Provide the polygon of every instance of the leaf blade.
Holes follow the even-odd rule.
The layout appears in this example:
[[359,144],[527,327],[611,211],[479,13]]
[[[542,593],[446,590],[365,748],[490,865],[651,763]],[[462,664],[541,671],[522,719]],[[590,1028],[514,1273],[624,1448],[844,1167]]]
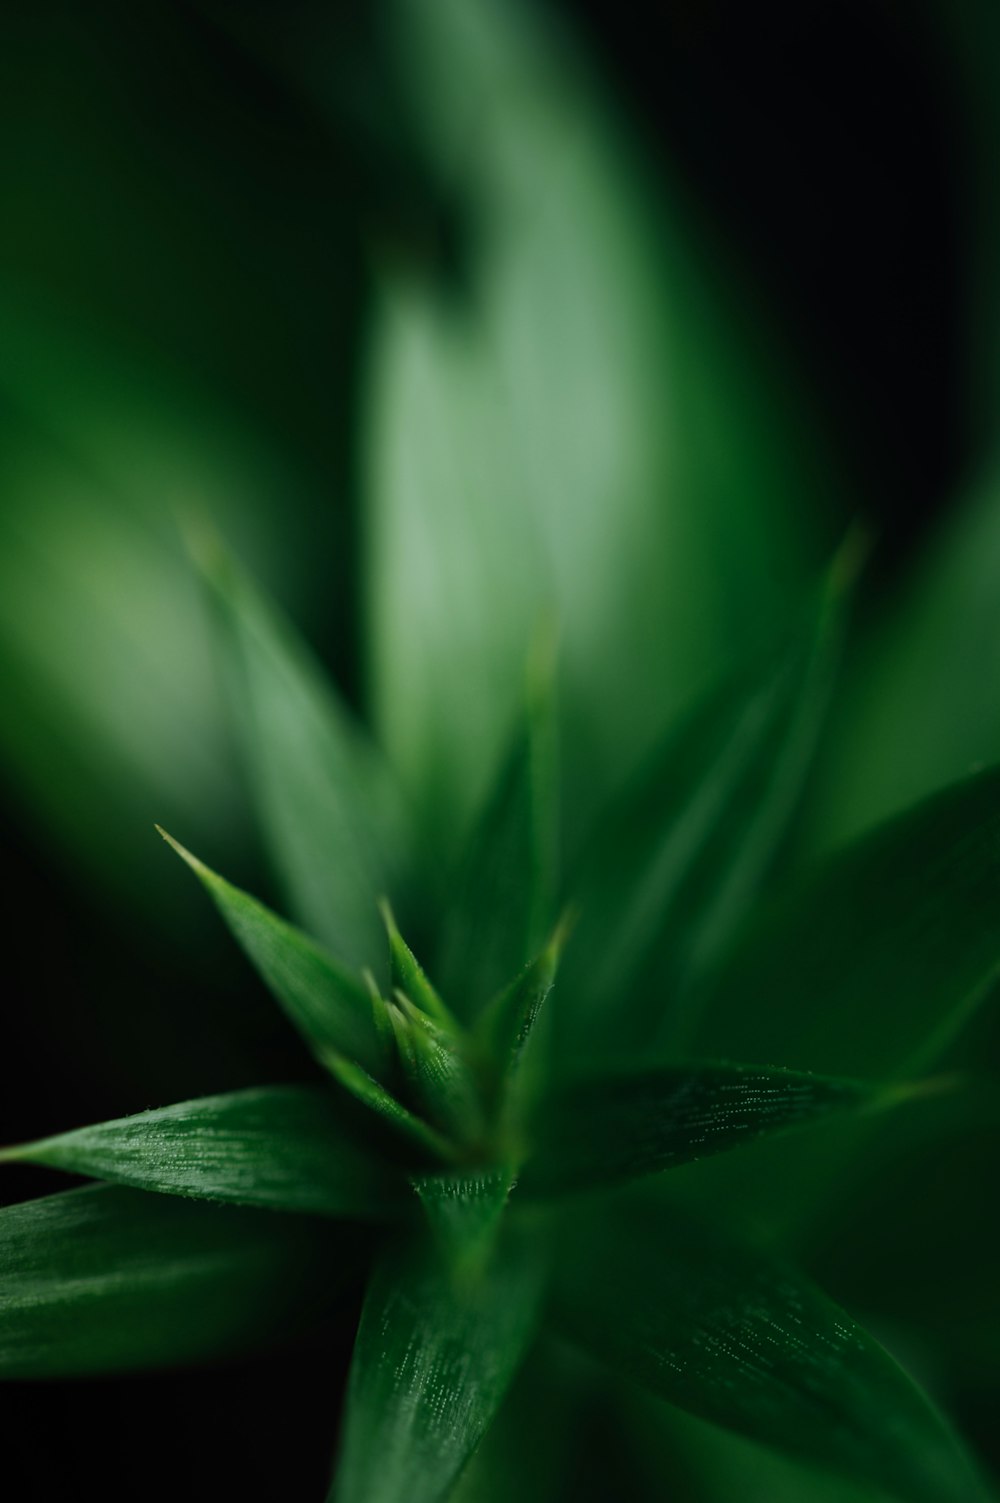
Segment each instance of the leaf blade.
[[[992,985],[1000,966],[1000,770],[993,768],[948,788],[890,821],[837,856],[778,904],[733,952],[706,1002],[691,1044],[697,1050],[711,1037],[713,1048],[743,1059],[863,1076],[888,1075],[918,1062],[922,1069]],[[766,999],[766,1010],[753,1005],[752,999]]]
[[374,1022],[370,998],[362,982],[326,953],[314,940],[268,909],[265,905],[219,876],[162,829],[159,833],[204,884],[235,939],[318,1058],[336,1049],[377,1069],[382,1057]]
[[301,1086],[260,1088],[180,1103],[65,1133],[0,1151],[0,1160],[29,1162],[160,1193],[326,1216],[387,1219],[403,1207],[403,1183],[347,1137],[329,1090]]
[[452,1484],[484,1434],[535,1330],[541,1296],[542,1266],[537,1248],[528,1241],[499,1247],[490,1264],[472,1281],[455,1281],[429,1245],[411,1241],[392,1248],[377,1269],[365,1303],[351,1373],[342,1453],[330,1503],[436,1503],[447,1496]]
[[376,902],[380,894],[397,888],[407,866],[407,818],[387,767],[291,626],[214,543],[200,550],[220,624],[225,681],[234,704],[240,747],[250,774],[260,823],[292,908],[302,925],[349,965],[385,971]]
[[184,1363],[285,1341],[323,1314],[359,1265],[357,1238],[313,1221],[230,1207],[216,1207],[114,1186],[98,1185],[0,1209],[0,1377],[11,1378],[68,1376]]
[[834,1079],[797,1072],[724,1064],[645,1067],[584,1080],[558,1090],[543,1113],[534,1156],[521,1176],[524,1193],[549,1195],[604,1187],[732,1149],[767,1135],[789,1130],[833,1113],[872,1104],[878,1098],[872,1088],[855,1081]]
[[961,1448],[927,1398],[872,1338],[803,1277],[786,1265],[697,1224],[662,1212],[625,1219],[611,1232],[591,1226],[591,1237],[579,1240],[556,1300],[556,1320],[571,1338],[611,1366],[681,1408],[775,1448],[858,1479],[882,1485],[909,1503],[934,1503],[983,1497]]

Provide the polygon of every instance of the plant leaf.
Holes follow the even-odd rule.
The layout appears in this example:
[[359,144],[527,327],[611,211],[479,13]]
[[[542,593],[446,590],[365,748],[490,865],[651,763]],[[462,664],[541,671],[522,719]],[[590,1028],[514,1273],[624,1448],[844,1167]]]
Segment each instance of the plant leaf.
[[489,0],[410,0],[393,6],[391,35],[413,103],[412,141],[423,151],[458,222],[458,287],[401,274],[384,286],[374,343],[367,451],[375,709],[386,744],[427,820],[428,839],[455,844],[483,793],[517,698],[520,667],[539,611],[557,615],[566,690],[566,745],[572,796],[602,800],[688,699],[722,670],[734,641],[763,642],[799,581],[807,523],[801,495],[836,497],[836,481],[798,387],[778,367],[774,343],[759,337],[754,299],[732,306],[725,251],[703,235],[660,151],[655,182],[621,118],[595,86],[595,74],[541,8]]
[[160,833],[203,883],[242,949],[319,1059],[323,1060],[330,1051],[342,1052],[376,1070],[384,1061],[374,1022],[370,997],[362,981],[347,971],[308,936],[286,922],[253,897],[224,880],[161,829]]
[[360,1266],[360,1243],[346,1229],[310,1219],[194,1203],[113,1186],[98,1185],[0,1209],[0,1375],[13,1378],[66,1376],[191,1362],[287,1340],[318,1321]]
[[548,663],[530,668],[523,717],[471,838],[457,877],[448,911],[440,966],[448,994],[457,998],[463,1018],[472,1016],[536,955],[552,922],[556,883],[556,771],[552,665]]
[[324,1062],[331,1073],[350,1095],[370,1111],[396,1135],[425,1155],[429,1153],[435,1159],[453,1160],[457,1151],[450,1141],[401,1103],[395,1096],[357,1064],[333,1052],[328,1052],[324,1057]]
[[853,540],[849,539],[834,567],[808,631],[719,689],[670,735],[596,835],[574,893],[583,921],[567,959],[565,984],[578,1001],[573,1018],[574,1047],[613,1031],[614,1046],[625,1053],[675,1034],[693,1010],[689,990],[721,956],[765,878],[796,807],[827,705],[842,629],[842,580],[851,572]]
[[338,701],[330,684],[294,631],[217,546],[208,553],[205,571],[212,584],[223,636],[225,676],[236,706],[240,741],[253,784],[261,826],[293,910],[303,925],[347,964],[384,969],[384,948],[375,904],[380,894],[397,888],[406,865],[405,818],[387,767]]
[[584,1232],[566,1240],[555,1319],[574,1340],[616,1369],[685,1410],[785,1452],[884,1487],[909,1503],[957,1503],[982,1496],[956,1441],[924,1395],[867,1332],[793,1269],[683,1218],[647,1211],[643,1216],[590,1219]]
[[330,1089],[296,1086],[259,1088],[190,1101],[99,1124],[0,1151],[0,1161],[26,1161],[152,1191],[290,1211],[349,1217],[385,1219],[404,1208],[405,1182],[347,1138]]
[[493,1247],[514,1181],[514,1169],[510,1166],[495,1168],[463,1170],[413,1176],[410,1180],[426,1214],[430,1227],[455,1278],[461,1281],[480,1275]]
[[866,1076],[924,1068],[990,987],[1000,964],[1000,770],[994,769],[957,784],[894,819],[828,863],[827,867],[785,900],[734,952],[702,1013],[691,1044],[743,1059]]
[[364,1305],[350,1379],[342,1453],[331,1496],[332,1503],[435,1503],[444,1498],[485,1433],[536,1329],[543,1283],[544,1256],[534,1241],[500,1242],[486,1268],[474,1279],[455,1280],[433,1244],[411,1238],[390,1248],[376,1270]]
[[526,1193],[551,1194],[602,1187],[732,1149],[763,1136],[799,1126],[826,1115],[872,1103],[877,1097],[872,1088],[857,1082],[744,1065],[708,1064],[640,1068],[582,1081],[559,1089],[543,1112],[535,1157],[528,1163],[520,1181]]

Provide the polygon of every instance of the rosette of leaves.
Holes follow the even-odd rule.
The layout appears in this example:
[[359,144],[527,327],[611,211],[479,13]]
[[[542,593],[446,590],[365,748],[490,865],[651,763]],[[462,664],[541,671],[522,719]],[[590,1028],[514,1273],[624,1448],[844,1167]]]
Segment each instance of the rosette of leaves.
[[[390,770],[286,625],[226,558],[209,566],[225,666],[265,832],[304,928],[295,927],[173,842],[316,1059],[318,1078],[179,1103],[4,1150],[0,1158],[50,1166],[101,1181],[0,1211],[0,1372],[35,1377],[143,1368],[248,1348],[311,1326],[360,1268],[367,1279],[343,1416],[330,1422],[335,1503],[430,1503],[450,1497],[556,1496],[586,1444],[587,1416],[629,1411],[615,1444],[629,1455],[628,1496],[727,1497],[716,1445],[670,1428],[678,1411],[756,1444],[743,1476],[770,1457],[760,1496],[891,1498],[918,1503],[983,1497],[982,1485],[947,1422],[893,1356],[795,1267],[780,1239],[750,1235],[746,1200],[802,1223],[814,1213],[817,1181],[835,1179],[885,1121],[961,1084],[932,1073],[935,1059],[993,980],[1000,948],[1000,772],[983,772],[901,815],[763,908],[757,899],[786,839],[822,719],[840,638],[845,569],[840,561],[805,621],[683,719],[585,840],[556,819],[559,767],[552,653],[542,636],[528,666],[522,710],[467,849],[450,864],[420,840]],[[667,1401],[652,1418],[626,1382]],[[731,1155],[735,1178],[709,1177]]]

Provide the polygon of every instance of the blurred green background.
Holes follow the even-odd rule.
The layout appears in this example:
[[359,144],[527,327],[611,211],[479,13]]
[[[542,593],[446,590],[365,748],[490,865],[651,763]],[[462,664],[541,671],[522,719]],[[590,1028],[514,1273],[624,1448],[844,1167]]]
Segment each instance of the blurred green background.
[[[996,404],[1000,382],[1000,13],[986,0],[740,6],[732,0],[670,0],[651,21],[609,5],[397,0],[376,4],[37,2],[5,6],[0,25],[0,789],[8,835],[7,1024],[0,1066],[0,1139],[23,1138],[209,1091],[302,1074],[299,1047],[151,832],[163,822],[229,875],[279,904],[230,735],[184,531],[209,519],[300,625],[357,711],[371,720],[449,849],[490,776],[529,638],[550,607],[561,621],[570,846],[680,707],[781,626],[851,524],[864,520],[875,539],[844,679],[797,844],[800,856],[826,849],[932,788],[1000,755],[1000,460]],[[198,1452],[202,1409],[217,1406],[203,1494],[266,1496],[268,1476],[297,1498],[323,1486],[336,1384],[318,1394],[306,1364],[277,1359],[214,1373],[98,1387],[173,1430],[182,1410],[189,1427],[154,1481],[141,1450],[120,1459],[107,1496],[168,1496]],[[77,1387],[4,1391],[37,1498],[65,1491],[90,1421]],[[958,1355],[943,1386],[965,1429],[985,1447],[1000,1381],[996,1285],[980,1351]],[[961,1174],[912,1146],[913,1173],[951,1181],[947,1223],[970,1229],[996,1159],[980,1127]],[[854,1278],[850,1237],[824,1272],[863,1304],[880,1273]],[[5,1183],[8,1200],[52,1188],[27,1172]],[[961,1264],[960,1247],[930,1255],[922,1278]],[[293,1445],[267,1418],[295,1413]],[[43,1442],[55,1423],[66,1451]]]

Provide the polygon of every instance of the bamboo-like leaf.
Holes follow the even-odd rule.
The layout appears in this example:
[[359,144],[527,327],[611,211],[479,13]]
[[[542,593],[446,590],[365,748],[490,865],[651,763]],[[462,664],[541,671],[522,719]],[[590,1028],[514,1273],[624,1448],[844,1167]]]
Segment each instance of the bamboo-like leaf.
[[384,1061],[374,1022],[371,1000],[363,983],[337,962],[313,940],[250,895],[228,883],[162,830],[163,836],[206,887],[235,938],[265,982],[318,1057],[322,1059],[331,1051],[342,1052],[376,1070]]
[[365,1302],[351,1371],[342,1453],[330,1503],[435,1503],[446,1498],[455,1479],[485,1433],[535,1331],[543,1286],[544,1256],[534,1241],[501,1242],[486,1268],[473,1280],[454,1278],[434,1245],[411,1239],[390,1249],[376,1270]]
[[492,1001],[481,1015],[476,1028],[476,1041],[492,1059],[500,1073],[507,1075],[516,1069],[527,1046],[544,1005],[553,987],[568,931],[568,923],[564,919],[540,954],[506,987]]
[[992,769],[953,786],[894,819],[833,860],[815,878],[791,894],[735,951],[701,1016],[692,1044],[741,1059],[869,1076],[926,1066],[989,988],[1000,967],[1000,770]]
[[344,962],[381,969],[383,950],[375,904],[380,893],[396,889],[406,863],[405,818],[387,768],[337,699],[330,684],[292,629],[217,548],[208,553],[206,566],[222,626],[225,675],[235,703],[241,744],[253,782],[262,829],[296,917]]
[[544,1111],[538,1131],[538,1149],[521,1178],[527,1193],[555,1194],[613,1184],[739,1147],[760,1137],[873,1102],[878,1093],[862,1083],[782,1070],[723,1064],[644,1067],[588,1080],[558,1090]]
[[481,1134],[482,1126],[478,1083],[458,1041],[440,1031],[400,993],[398,1006],[390,1003],[388,1014],[396,1037],[401,1063],[419,1106],[429,1119],[435,1122],[458,1142],[474,1143]]
[[0,1210],[0,1376],[17,1378],[63,1376],[192,1362],[289,1339],[322,1316],[359,1268],[359,1243],[350,1230],[309,1219],[230,1207],[215,1207],[113,1186],[91,1186]]
[[880,1346],[842,1310],[790,1267],[689,1222],[662,1213],[594,1219],[565,1245],[555,1315],[560,1326],[588,1351],[683,1409],[790,1454],[883,1487],[908,1503],[964,1503],[982,1496],[962,1451],[928,1400]]
[[281,1210],[347,1217],[386,1219],[399,1212],[404,1206],[405,1182],[349,1139],[336,1109],[332,1088],[296,1086],[260,1088],[185,1102],[102,1123],[0,1151],[0,1162],[25,1161],[147,1190]]
[[815,619],[801,637],[718,690],[673,733],[598,832],[574,894],[582,915],[579,933],[567,957],[566,986],[578,1000],[572,1026],[577,1040],[608,1032],[612,1019],[615,1045],[625,1052],[676,1032],[692,1006],[685,993],[719,959],[765,878],[797,803],[827,705],[841,633],[843,586],[853,571],[856,543],[848,540],[826,583]]
[[531,665],[523,717],[472,836],[456,881],[446,923],[440,969],[463,1017],[470,1018],[537,953],[552,922],[556,880],[556,775],[552,664]]
[[441,1027],[451,1030],[456,1028],[455,1021],[400,932],[388,901],[382,901],[379,905],[389,940],[391,978],[394,988],[399,988],[430,1018]]

